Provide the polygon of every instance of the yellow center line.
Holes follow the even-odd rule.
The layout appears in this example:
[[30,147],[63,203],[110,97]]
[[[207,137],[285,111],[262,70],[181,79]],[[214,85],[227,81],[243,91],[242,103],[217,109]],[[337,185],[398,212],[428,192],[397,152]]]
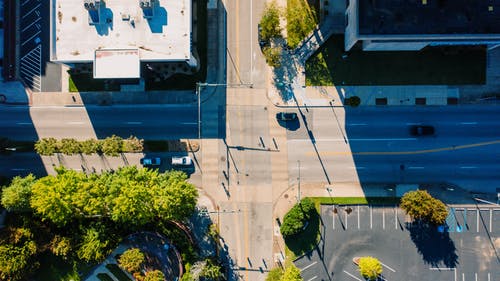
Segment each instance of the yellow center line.
[[[320,152],[321,155],[410,155],[419,154],[432,153],[455,150],[471,148],[490,145],[499,144],[500,140],[493,141],[483,142],[478,143],[468,144],[456,146],[451,146],[433,149],[418,150],[412,151],[397,151],[375,152],[376,151],[370,152],[371,151],[365,152],[361,152],[339,151],[328,151]],[[309,156],[316,155],[316,151],[310,151],[305,154]]]

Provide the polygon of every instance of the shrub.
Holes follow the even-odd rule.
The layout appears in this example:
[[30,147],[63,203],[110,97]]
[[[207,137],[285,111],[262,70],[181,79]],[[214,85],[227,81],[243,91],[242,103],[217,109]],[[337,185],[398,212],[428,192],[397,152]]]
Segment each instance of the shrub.
[[42,138],[35,143],[35,150],[38,154],[46,156],[52,155],[57,152],[57,140],[54,138]]
[[62,258],[67,258],[72,251],[71,239],[67,237],[59,236],[61,235],[56,235],[51,241],[49,247],[50,250],[54,255],[64,257]]
[[100,150],[100,144],[98,140],[94,139],[89,139],[84,141],[83,141],[80,143],[81,153],[87,154],[88,155],[99,152]]
[[118,154],[122,152],[123,143],[123,139],[118,136],[114,135],[112,136],[107,138],[101,141],[101,148],[102,152],[106,155],[114,156],[118,156]]
[[301,232],[304,228],[308,219],[310,218],[312,213],[315,208],[314,204],[312,200],[308,198],[304,198],[297,204],[293,206],[290,210],[284,217],[283,222],[280,228],[281,234],[286,238],[297,234]]
[[164,281],[165,279],[164,273],[159,270],[152,270],[154,271],[150,271],[146,272],[145,276],[144,281]]
[[137,248],[130,248],[132,249],[127,249],[120,257],[118,261],[119,265],[129,272],[132,273],[139,271],[141,266],[144,262],[145,258],[144,254]]
[[58,144],[59,152],[69,155],[77,154],[81,152],[80,145],[80,144],[76,139],[72,138],[63,138]]
[[381,273],[382,275],[382,266],[379,260],[375,258],[368,256],[366,257],[361,257],[359,260],[359,270],[361,274],[365,279],[372,280],[376,280]]
[[123,149],[122,147],[123,152],[142,152],[144,148],[143,141],[142,139],[138,139],[138,138],[134,136],[130,136],[129,138],[123,141]]
[[266,59],[266,62],[272,67],[273,67],[277,68],[281,66],[281,54],[282,50],[281,47],[266,47],[263,49],[263,53]]

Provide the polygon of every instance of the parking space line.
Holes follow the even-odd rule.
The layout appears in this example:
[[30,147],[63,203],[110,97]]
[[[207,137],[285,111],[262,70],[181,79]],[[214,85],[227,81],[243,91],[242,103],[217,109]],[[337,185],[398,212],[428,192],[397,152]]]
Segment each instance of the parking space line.
[[465,275],[466,274],[462,273],[462,281],[465,281]]
[[23,29],[20,31],[23,32],[35,24],[40,20],[42,19],[40,17],[38,18]]
[[395,207],[395,229],[399,228],[397,226],[398,217],[397,219],[397,207]]
[[393,272],[397,272],[396,271],[387,265],[381,262],[381,266],[382,265],[388,269]]
[[382,209],[383,213],[383,218],[382,216],[383,220],[383,229],[385,229],[385,208]]
[[40,2],[38,5],[33,8],[27,13],[22,16],[22,19],[26,18],[27,16],[36,10],[41,6]]
[[317,278],[317,276],[315,276],[309,279],[307,280],[310,281],[311,281]]
[[370,211],[370,228],[371,230],[373,225],[372,216],[372,210],[371,206],[369,207]]
[[477,278],[477,273],[475,273],[475,281],[479,280]]
[[333,229],[335,229],[335,219],[336,213],[334,212],[335,208],[335,205],[332,210],[333,215],[332,216],[332,221]]
[[479,231],[479,215],[480,217],[479,209],[476,209],[476,229],[478,233]]
[[347,216],[347,212],[348,211],[344,210],[345,218],[345,229],[347,229],[348,225]]
[[488,281],[490,281],[490,273],[488,273]]
[[[358,204],[357,206],[357,212],[358,216],[357,217],[358,229],[360,229],[360,208]],[[490,222],[491,224],[491,221]]]
[[37,32],[32,36],[28,39],[24,41],[21,45],[22,46],[23,46],[27,43],[32,39],[37,36],[37,35],[41,33],[40,29],[38,32]]
[[493,211],[494,210],[490,209],[489,224],[489,232],[492,232],[492,221]]
[[316,261],[308,265],[300,270],[301,272],[314,265],[318,262]]
[[353,275],[348,272],[344,270],[343,272],[350,276],[351,277],[359,281],[363,281],[362,280]]

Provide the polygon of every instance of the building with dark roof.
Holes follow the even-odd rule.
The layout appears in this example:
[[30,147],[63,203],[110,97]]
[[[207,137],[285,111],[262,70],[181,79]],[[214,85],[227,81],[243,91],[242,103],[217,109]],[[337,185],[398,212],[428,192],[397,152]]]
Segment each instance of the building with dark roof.
[[345,39],[345,49],[350,50],[356,43],[361,42],[363,50],[373,51],[402,50],[419,50],[430,45],[471,45],[478,44],[495,45],[500,44],[500,1],[490,0],[347,0]]

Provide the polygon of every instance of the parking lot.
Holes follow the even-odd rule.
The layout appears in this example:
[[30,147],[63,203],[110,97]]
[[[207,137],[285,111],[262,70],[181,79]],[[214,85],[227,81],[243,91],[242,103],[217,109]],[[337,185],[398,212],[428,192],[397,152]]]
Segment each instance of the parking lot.
[[42,71],[42,17],[41,8],[42,4],[40,0],[23,0],[21,3],[21,14],[20,25],[21,35],[20,40],[21,48],[20,71],[21,79],[34,91],[40,92],[42,89],[41,81]]
[[500,280],[500,208],[488,206],[455,206],[451,208],[445,227],[432,227],[412,223],[402,210],[394,206],[322,206],[321,212],[322,224],[322,239],[316,250],[295,262],[305,280],[363,280],[352,260],[354,257],[373,256],[379,259],[383,266],[383,273],[380,279],[389,281],[400,280],[495,281]]

